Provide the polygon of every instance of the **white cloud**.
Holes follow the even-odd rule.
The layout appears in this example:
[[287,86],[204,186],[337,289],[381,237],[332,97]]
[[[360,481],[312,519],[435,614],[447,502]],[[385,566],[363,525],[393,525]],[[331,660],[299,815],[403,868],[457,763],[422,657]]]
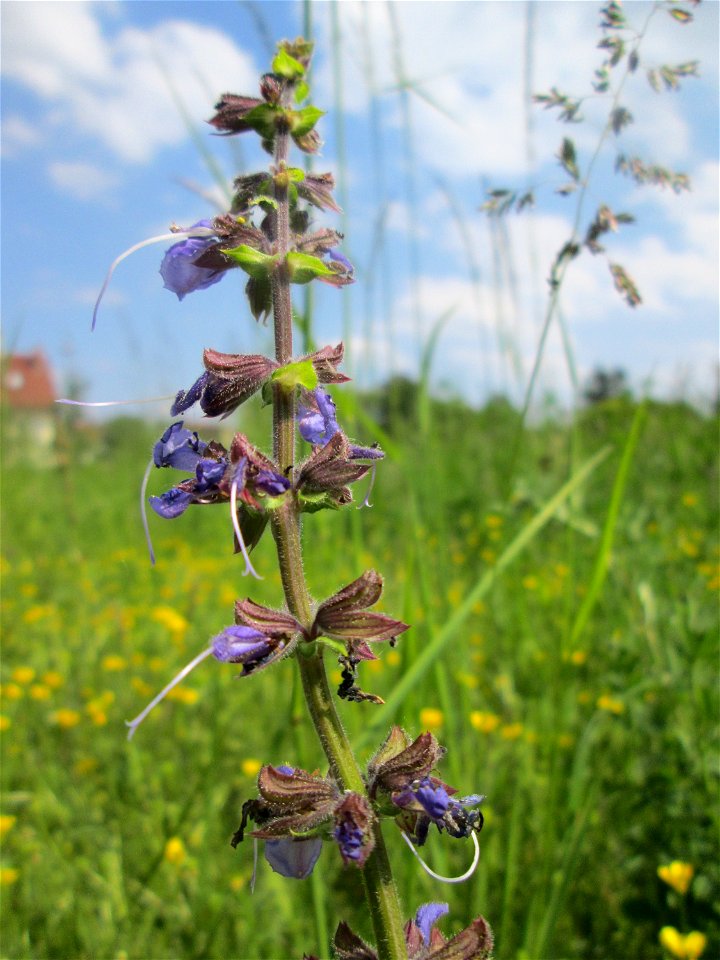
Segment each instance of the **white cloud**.
[[62,191],[80,200],[89,200],[103,197],[118,184],[118,178],[102,168],[88,162],[57,162],[50,163],[48,170],[51,181]]
[[36,145],[40,142],[41,138],[38,130],[19,115],[12,115],[5,118],[2,123],[2,130],[0,135],[2,144],[2,152],[4,156],[8,157],[20,152],[24,148]]
[[193,122],[198,123],[207,118],[209,101],[225,89],[255,89],[257,73],[250,57],[220,30],[181,20],[167,20],[148,30],[126,27],[104,33],[99,23],[102,6],[81,2],[40,3],[5,4],[3,73],[34,92],[47,103],[46,121],[54,127],[74,127],[76,131],[96,137],[122,161],[145,162],[161,147],[181,142],[188,134],[179,103]]
[[[402,63],[403,79],[408,85],[417,155],[432,169],[446,174],[507,179],[523,175],[527,168],[525,87],[529,71],[532,94],[554,86],[573,96],[591,95],[583,108],[588,123],[569,127],[557,123],[556,114],[532,107],[533,150],[541,160],[551,161],[562,135],[573,135],[579,147],[594,148],[606,119],[608,103],[592,93],[591,82],[604,54],[595,47],[600,37],[598,6],[592,3],[547,2],[530,4],[489,2],[395,3],[392,7],[398,37],[397,44],[388,5],[347,0],[338,6],[342,31],[343,100],[345,108],[358,113],[367,109],[371,86],[387,108],[382,122],[395,129],[402,121],[393,96],[398,87],[398,51]],[[655,95],[639,70],[626,86],[625,95],[637,122],[629,130],[630,145],[668,163],[685,157],[691,146],[683,94]],[[640,51],[650,65],[700,58],[711,79],[717,66],[716,29],[717,10],[696,10],[696,22],[684,28],[660,11],[651,24]],[[334,80],[330,61],[316,75],[326,102],[332,102]],[[626,4],[629,20],[639,28],[651,9],[646,2]],[[427,103],[426,96],[442,106],[451,119]],[[531,23],[526,18],[527,9],[533,14]],[[328,29],[322,18],[318,27]]]

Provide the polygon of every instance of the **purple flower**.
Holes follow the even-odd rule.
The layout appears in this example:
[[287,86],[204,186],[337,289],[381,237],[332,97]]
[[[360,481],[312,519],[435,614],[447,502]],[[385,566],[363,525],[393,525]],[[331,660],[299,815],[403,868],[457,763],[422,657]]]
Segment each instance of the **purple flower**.
[[153,460],[156,467],[172,467],[176,469],[187,471],[194,470],[207,445],[198,439],[198,434],[183,428],[183,422],[179,421],[171,425],[164,433],[153,449]]
[[170,412],[171,416],[175,416],[186,411],[200,399],[206,387],[209,374],[206,372],[199,377],[187,391],[179,390]]
[[347,275],[352,276],[354,272],[354,267],[347,257],[346,257],[337,249],[330,249],[327,253],[324,259],[333,264],[337,264],[344,268]]
[[335,414],[335,403],[327,392],[320,388],[316,388],[308,397],[308,404],[299,404],[298,413],[298,428],[303,439],[315,446],[327,443],[340,429]]
[[[209,287],[221,279],[225,271],[195,266],[195,261],[210,247],[217,243],[216,237],[188,237],[169,248],[165,253],[160,269],[165,288],[176,294],[179,300],[183,299],[188,293]],[[211,220],[201,220],[192,225],[190,231],[198,227],[212,229]]]
[[[342,432],[337,421],[335,403],[325,390],[319,387],[305,395],[304,402],[299,405],[297,415],[299,432],[304,439],[315,447],[326,445],[337,434]],[[347,460],[367,460],[376,461],[384,458],[384,452],[377,447],[363,447],[347,442]],[[376,464],[372,463],[371,481],[362,506],[369,506],[369,499],[374,481]]]
[[174,487],[159,496],[151,496],[148,501],[156,514],[166,519],[174,519],[181,515],[193,501],[193,494],[176,486]]
[[436,821],[442,818],[446,812],[450,804],[450,799],[443,785],[438,783],[434,784],[430,778],[424,778],[415,790],[415,796],[432,820]]
[[333,838],[337,843],[344,861],[357,861],[361,859],[363,855],[364,832],[358,825],[348,820],[344,820],[333,830]]
[[439,918],[449,913],[448,903],[430,902],[419,907],[416,913],[415,920],[415,924],[419,930],[425,944],[429,946],[431,938],[432,930]]
[[264,470],[260,469],[257,473],[254,479],[254,483],[255,489],[273,497],[280,496],[287,492],[290,488],[291,484],[289,480],[281,474],[271,470]]
[[240,625],[233,625],[226,628],[211,641],[213,656],[221,662],[240,663],[246,665],[255,664],[272,653],[277,645],[272,639],[260,632],[249,627]]
[[287,878],[306,879],[311,873],[321,853],[323,840],[319,837],[299,839],[286,838],[266,840],[264,852],[267,861],[274,871]]
[[194,489],[196,499],[201,495],[210,493],[214,495],[217,491],[220,483],[227,469],[227,462],[224,458],[220,460],[202,459],[197,464],[195,469],[196,477]]

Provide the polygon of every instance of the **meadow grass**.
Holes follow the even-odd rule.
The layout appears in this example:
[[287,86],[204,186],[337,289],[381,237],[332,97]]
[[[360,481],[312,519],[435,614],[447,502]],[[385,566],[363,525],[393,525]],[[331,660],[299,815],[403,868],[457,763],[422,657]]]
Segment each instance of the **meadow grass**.
[[[387,706],[340,703],[349,733],[366,758],[394,719],[414,735],[430,728],[449,749],[443,772],[450,783],[487,794],[480,869],[467,885],[442,888],[419,871],[398,834],[388,831],[391,855],[408,915],[425,900],[448,899],[457,929],[482,911],[496,930],[498,958],[659,958],[658,931],[667,924],[708,933],[707,957],[720,951],[717,913],[717,595],[718,585],[716,422],[684,406],[611,401],[579,412],[573,425],[551,418],[523,431],[519,458],[508,477],[509,438],[518,427],[518,413],[499,400],[476,413],[457,403],[438,403],[420,392],[398,422],[370,403],[343,396],[347,416],[374,417],[389,458],[381,467],[371,510],[308,517],[308,581],[319,600],[372,566],[386,575],[385,609],[413,625],[397,647],[361,668],[360,685],[386,698]],[[279,606],[281,591],[268,536],[255,551],[262,582],[241,579],[225,508],[190,512],[170,523],[151,518],[158,564],[149,566],[137,511],[139,481],[156,429],[128,420],[91,441],[71,434],[64,464],[32,470],[6,456],[3,499],[2,830],[3,958],[290,958],[306,950],[329,956],[325,898],[365,936],[358,877],[326,849],[309,883],[277,877],[261,860],[257,888],[251,896],[252,847],[228,845],[261,762],[323,767],[290,663],[238,682],[233,666],[207,662],[126,743],[124,723],[231,619],[234,599],[244,596]],[[462,873],[469,858],[467,845],[431,840],[425,858],[441,873]],[[694,865],[690,892],[681,896],[658,878],[657,867],[677,859]],[[153,492],[168,488],[175,479],[166,471],[153,477]]]

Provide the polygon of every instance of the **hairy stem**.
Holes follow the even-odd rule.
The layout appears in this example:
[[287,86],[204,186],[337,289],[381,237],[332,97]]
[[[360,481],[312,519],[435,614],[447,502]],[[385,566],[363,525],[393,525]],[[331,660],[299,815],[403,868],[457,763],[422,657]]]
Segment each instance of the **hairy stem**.
[[[342,789],[351,790],[364,796],[366,791],[360,770],[333,701],[321,651],[304,656],[301,650],[298,660],[306,702],[332,773]],[[289,132],[277,132],[275,150],[275,199],[278,205],[274,214],[273,240],[281,265],[273,275],[272,284],[276,360],[283,365],[291,360],[293,351],[292,310],[289,277],[283,261],[290,248],[290,212],[287,183],[281,175],[286,167],[289,148]],[[362,870],[368,907],[373,923],[380,960],[405,960],[406,954],[401,910],[379,821],[374,826],[375,848]],[[310,628],[312,619],[311,601],[303,572],[299,506],[295,498],[288,498],[287,502],[273,513],[271,522],[285,598],[290,611],[304,627]],[[291,476],[295,466],[295,393],[275,383],[273,402],[273,451],[276,462],[286,475]],[[290,102],[290,89],[285,104]]]

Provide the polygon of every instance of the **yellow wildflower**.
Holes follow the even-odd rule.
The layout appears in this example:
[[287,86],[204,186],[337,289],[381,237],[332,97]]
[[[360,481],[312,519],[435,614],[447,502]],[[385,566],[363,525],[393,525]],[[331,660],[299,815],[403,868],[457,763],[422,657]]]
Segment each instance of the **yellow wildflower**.
[[19,876],[19,872],[16,868],[7,867],[3,868],[0,868],[0,886],[8,886],[14,884],[17,880]]
[[247,758],[241,762],[241,769],[244,774],[249,777],[253,777],[257,775],[262,765],[260,760],[253,758]]
[[10,718],[5,715],[0,715],[0,732],[6,731],[10,728],[11,724]]
[[50,721],[63,729],[69,729],[76,726],[80,722],[81,718],[80,713],[74,709],[63,708],[50,715]]
[[527,590],[534,590],[538,588],[539,582],[537,576],[533,575],[528,575],[523,578],[522,583],[523,587]]
[[16,817],[13,815],[0,815],[0,838],[2,837],[10,831],[16,822]]
[[127,665],[127,661],[122,656],[111,654],[104,657],[101,663],[102,669],[109,672],[122,671]]
[[22,620],[27,624],[32,624],[49,617],[53,616],[55,613],[55,608],[50,604],[45,604],[43,605],[34,605],[24,612]]
[[59,689],[64,683],[64,678],[58,671],[48,671],[41,678],[44,684],[54,690]]
[[38,589],[37,585],[32,583],[21,584],[20,592],[23,597],[29,599],[34,597],[37,595]]
[[237,591],[235,587],[230,584],[224,584],[220,586],[219,594],[219,598],[222,605],[225,606],[233,604],[237,596]]
[[184,617],[171,607],[162,605],[155,608],[152,613],[152,619],[156,622],[164,626],[172,633],[178,635],[182,635],[187,629],[189,624],[185,617]]
[[148,696],[153,692],[153,688],[145,681],[139,677],[132,677],[130,683],[134,690],[142,696]]
[[24,691],[18,684],[12,683],[8,683],[3,686],[2,693],[5,698],[9,700],[15,700],[19,699],[24,695]]
[[519,722],[505,725],[501,728],[501,735],[504,739],[511,740],[519,739],[523,732],[523,724]]
[[107,715],[105,711],[96,704],[87,704],[87,712],[92,722],[96,725],[101,726],[107,724]]
[[692,492],[686,492],[682,498],[682,502],[684,506],[689,507],[695,507],[698,503],[698,495]]
[[177,687],[167,692],[167,699],[182,703],[188,705],[193,705],[198,701],[199,697],[198,691],[191,688]]
[[486,526],[492,529],[496,529],[503,525],[504,519],[502,516],[494,514],[490,514],[485,517],[485,522]]
[[32,699],[39,700],[46,700],[50,698],[51,692],[50,688],[43,684],[33,684],[30,688],[30,695]]
[[93,757],[83,757],[78,759],[73,766],[73,772],[77,775],[83,776],[93,771],[97,767],[98,763],[97,759]]
[[587,653],[582,650],[574,650],[570,655],[570,659],[571,663],[577,666],[583,665],[587,660]]
[[500,725],[500,719],[496,714],[482,711],[472,711],[469,718],[472,727],[482,733],[491,733]]
[[681,934],[678,930],[670,926],[664,926],[659,933],[659,940],[662,946],[671,954],[679,960],[697,960],[705,950],[707,939],[705,935],[697,931],[693,931],[686,935]]
[[420,712],[419,718],[421,727],[427,730],[436,730],[442,728],[444,721],[444,716],[442,711],[436,708],[423,708]]
[[680,894],[684,895],[688,890],[694,874],[694,869],[691,864],[676,860],[667,865],[658,866],[657,873],[660,879],[671,887]]
[[478,678],[475,674],[463,671],[459,671],[456,675],[458,682],[470,689],[476,689],[479,683]]
[[453,583],[447,591],[447,598],[450,605],[454,607],[459,605],[464,598],[466,592],[464,587],[465,586],[459,583]]
[[12,673],[12,679],[19,684],[28,685],[35,677],[36,672],[34,668],[27,666],[22,666],[14,669]]
[[575,741],[575,737],[571,734],[567,733],[563,733],[558,736],[558,746],[563,749],[569,749],[574,745]]
[[173,837],[167,840],[164,850],[164,858],[167,862],[176,866],[182,864],[186,857],[186,850],[183,841],[177,837]]
[[230,889],[234,892],[238,892],[243,889],[246,884],[246,879],[242,875],[238,874],[233,874],[230,878],[229,883]]
[[701,956],[705,949],[707,944],[707,937],[699,931],[692,931],[685,936],[685,952],[688,960],[696,960]]
[[385,659],[389,666],[398,666],[401,662],[401,654],[396,650],[392,649],[386,654]]
[[611,697],[610,695],[604,694],[597,699],[596,705],[598,708],[617,715],[621,715],[625,709],[625,705],[620,701]]

